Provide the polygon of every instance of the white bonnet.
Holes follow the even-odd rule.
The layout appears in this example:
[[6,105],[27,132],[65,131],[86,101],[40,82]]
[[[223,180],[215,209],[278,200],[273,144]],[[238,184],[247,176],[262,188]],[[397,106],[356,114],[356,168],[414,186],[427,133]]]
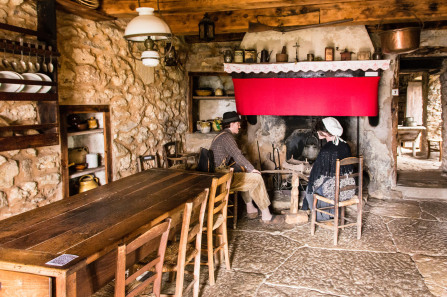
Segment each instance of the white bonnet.
[[338,120],[332,117],[325,117],[327,118],[323,118],[322,121],[327,131],[332,135],[340,137],[343,133],[343,129]]

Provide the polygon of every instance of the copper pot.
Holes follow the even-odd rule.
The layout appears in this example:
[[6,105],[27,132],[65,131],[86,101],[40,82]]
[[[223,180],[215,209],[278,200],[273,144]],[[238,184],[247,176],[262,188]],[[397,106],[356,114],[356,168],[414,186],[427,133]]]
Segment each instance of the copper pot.
[[406,28],[385,31],[380,33],[381,39],[381,45],[383,53],[393,53],[398,54],[411,52],[419,48],[420,41],[420,37],[421,27],[410,27]]

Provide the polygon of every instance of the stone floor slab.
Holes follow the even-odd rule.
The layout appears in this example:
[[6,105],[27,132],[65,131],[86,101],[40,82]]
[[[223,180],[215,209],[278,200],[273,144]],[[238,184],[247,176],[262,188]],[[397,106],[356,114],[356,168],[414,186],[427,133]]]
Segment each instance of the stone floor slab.
[[447,296],[447,257],[432,257],[418,254],[412,257],[419,271],[424,278],[427,286],[430,290],[435,296]]
[[447,221],[447,203],[437,202],[431,202],[423,201],[421,202],[420,203],[420,207],[423,212],[435,217],[436,220],[441,221]]
[[321,293],[317,291],[301,288],[297,288],[286,286],[276,286],[267,284],[263,284],[256,294],[257,297],[290,297],[294,296],[307,297],[318,297],[335,296],[339,295],[333,295],[325,293]]
[[[293,225],[285,223],[285,222],[277,224],[266,224],[262,222],[261,221],[260,216],[256,219],[248,219],[245,217],[238,221],[237,228],[237,230],[254,231],[277,232],[281,232],[295,228],[296,225]],[[282,215],[284,218],[285,220],[285,215]]]
[[384,253],[341,251],[310,248],[301,248],[267,279],[269,283],[280,285],[294,284],[299,287],[304,287],[329,294],[348,296],[415,296],[419,297],[426,296],[433,296],[428,289],[410,257],[399,253]]
[[302,226],[297,227],[293,230],[284,232],[284,235],[296,241],[301,245],[306,245],[312,247],[322,247],[349,250],[372,251],[395,252],[396,250],[391,235],[381,217],[368,213],[364,213],[361,239],[357,241],[356,227],[349,227],[339,232],[339,237],[338,245],[334,246],[333,243],[333,231],[317,227],[314,237],[310,233],[310,223]]
[[416,219],[421,218],[421,210],[417,201],[401,200],[389,200],[369,199],[367,205],[370,212],[375,214],[381,216],[396,218],[414,218]]
[[291,255],[296,250],[301,246],[285,237],[280,235],[273,235],[268,233],[256,232],[237,232],[237,231],[233,233],[233,239],[230,243],[229,249],[230,253],[230,260],[232,268],[248,272],[255,272],[270,273],[273,271]]
[[403,253],[422,254],[436,256],[447,256],[447,222],[442,222],[422,220],[400,219],[396,219],[388,223],[388,228],[392,234],[392,237],[398,250]]
[[[200,278],[202,279],[201,283],[199,297],[236,297],[254,297],[258,289],[265,280],[265,275],[258,273],[250,273],[232,270],[233,271],[227,271],[224,269],[220,269],[216,279],[216,284],[212,287],[208,284],[206,276]],[[207,273],[208,269],[203,269]]]

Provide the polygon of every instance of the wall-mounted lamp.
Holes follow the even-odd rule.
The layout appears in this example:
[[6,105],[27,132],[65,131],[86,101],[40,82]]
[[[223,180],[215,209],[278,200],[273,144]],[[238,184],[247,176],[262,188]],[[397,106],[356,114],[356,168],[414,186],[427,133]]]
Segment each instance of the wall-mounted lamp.
[[205,13],[204,17],[199,23],[199,39],[203,41],[210,41],[214,39],[215,37],[215,26],[214,22],[210,19],[208,13]]
[[[139,7],[135,10],[140,14],[130,21],[125,30],[124,37],[128,42],[128,48],[131,55],[134,58],[142,61],[144,65],[154,67],[160,63],[160,55],[158,51],[160,47],[156,43],[160,41],[165,41],[170,38],[172,38],[172,33],[167,23],[161,18],[154,15],[154,9],[149,7]],[[141,58],[137,58],[133,53],[134,44],[142,43],[143,41],[145,46],[145,51],[142,53]],[[157,1],[157,8],[158,6],[158,0]]]

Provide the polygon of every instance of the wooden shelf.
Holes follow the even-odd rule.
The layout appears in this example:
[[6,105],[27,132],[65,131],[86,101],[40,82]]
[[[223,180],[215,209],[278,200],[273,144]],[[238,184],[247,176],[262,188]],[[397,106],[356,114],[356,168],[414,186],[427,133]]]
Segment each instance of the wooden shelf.
[[67,0],[56,0],[57,3],[59,7],[68,12],[79,16],[88,19],[95,21],[107,21],[114,20],[117,18],[110,15],[109,15],[102,11],[88,8],[88,7],[80,4],[73,1]]
[[58,94],[56,93],[16,93],[4,92],[0,92],[0,101],[52,101],[57,102],[58,100]]
[[76,178],[84,175],[93,173],[101,171],[105,171],[105,166],[98,166],[100,167],[92,168],[88,168],[84,170],[78,171],[77,171],[74,173],[69,175],[69,178]]
[[[105,178],[104,185],[112,181],[112,145],[110,115],[110,105],[59,105],[60,116],[61,152],[62,176],[62,188],[64,199],[77,193],[73,184],[73,179],[86,174],[92,174],[96,172],[105,172]],[[101,163],[104,165],[94,168],[88,168],[84,170],[74,172],[69,169],[68,145],[69,139],[75,141],[77,146],[88,146],[90,152],[95,152],[103,156]],[[102,113],[102,122],[97,114],[98,124],[102,128],[80,131],[76,131],[68,124],[67,119],[71,114],[80,114],[82,118],[90,117],[92,113]],[[99,141],[90,143],[90,136],[102,136],[104,145],[103,149]],[[75,136],[85,136],[77,138]]]
[[41,134],[20,136],[4,137],[0,137],[0,151],[5,151],[23,149],[46,146],[57,145],[59,144],[59,133],[45,133]]
[[32,129],[37,130],[46,130],[59,127],[59,124],[57,123],[52,123],[48,124],[44,124],[28,125],[18,125],[2,126],[0,127],[0,131],[20,131]]
[[233,96],[193,96],[193,99],[196,100],[235,100],[235,97]]
[[75,136],[84,135],[95,134],[104,133],[104,129],[103,128],[99,128],[97,129],[93,129],[89,130],[79,131],[68,132],[67,135],[68,136]]

